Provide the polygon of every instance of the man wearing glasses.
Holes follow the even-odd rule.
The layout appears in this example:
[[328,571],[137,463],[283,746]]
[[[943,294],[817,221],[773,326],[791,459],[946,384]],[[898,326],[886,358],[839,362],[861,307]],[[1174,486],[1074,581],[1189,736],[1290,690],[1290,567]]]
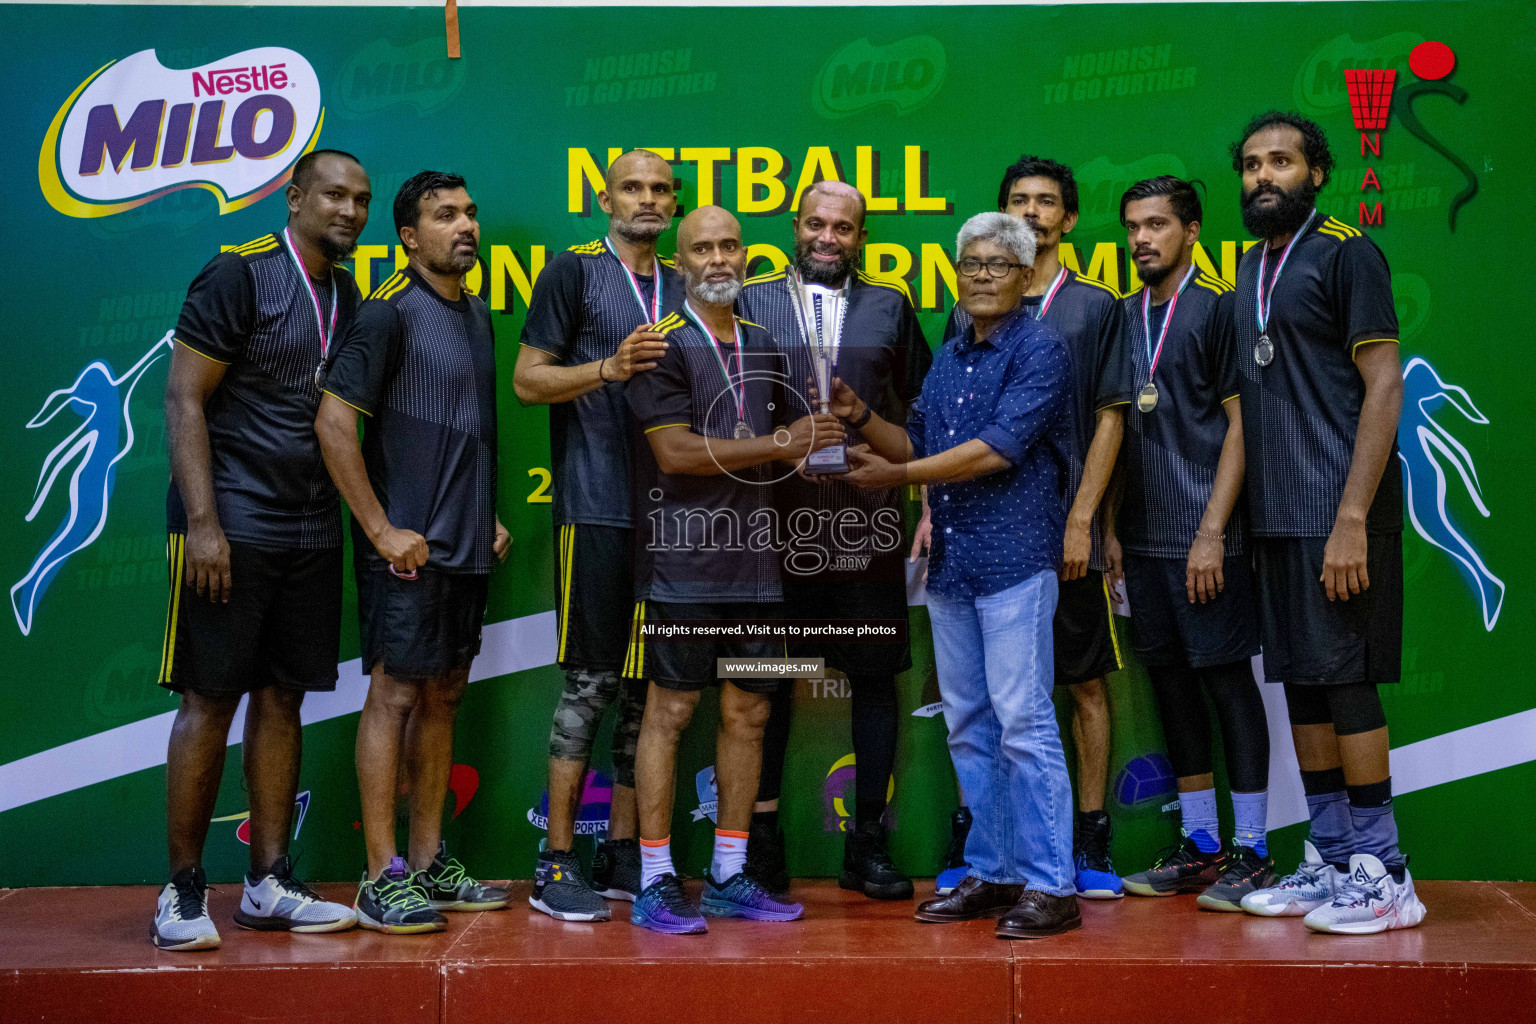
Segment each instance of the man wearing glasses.
[[[968,330],[944,343],[905,428],[871,415],[861,430],[871,450],[852,448],[850,482],[869,488],[928,483],[933,529],[927,589],[938,673],[954,767],[974,813],[966,848],[969,871],[950,894],[922,903],[915,914],[919,921],[950,922],[1004,914],[995,933],[1002,938],[1039,938],[1081,927],[1072,856],[1072,799],[1053,703],[1053,618],[1057,601],[1057,567],[1065,521],[1061,498],[1071,459],[1071,358],[1055,329],[1031,316],[1021,301],[1032,277],[1037,239],[1025,224],[1001,212],[980,214],[966,222],[957,239],[960,301],[974,321]],[[869,415],[866,402],[840,381],[834,395],[832,414],[859,422]]]

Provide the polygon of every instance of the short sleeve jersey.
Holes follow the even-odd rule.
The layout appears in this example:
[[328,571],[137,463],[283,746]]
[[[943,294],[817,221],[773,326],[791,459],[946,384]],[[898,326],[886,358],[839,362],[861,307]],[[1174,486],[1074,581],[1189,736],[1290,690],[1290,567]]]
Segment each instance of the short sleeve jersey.
[[[497,468],[496,400],[493,327],[485,302],[466,291],[454,302],[443,298],[410,267],[387,279],[362,306],[333,361],[325,391],[367,415],[362,449],[372,487],[393,527],[413,530],[426,538],[429,551],[428,567],[442,572],[484,574],[492,570]],[[354,547],[360,566],[381,572],[387,566],[354,520]]]
[[[1159,395],[1153,411],[1143,413],[1134,402],[1126,414],[1126,439],[1121,449],[1125,470],[1125,489],[1119,515],[1119,536],[1127,552],[1156,557],[1186,559],[1211,495],[1229,423],[1223,403],[1239,394],[1233,330],[1234,288],[1222,279],[1197,271],[1175,303],[1151,304],[1143,321],[1143,291],[1139,289],[1121,300],[1136,390],[1148,383],[1150,363],[1171,304],[1174,311],[1151,380]],[[1226,523],[1225,555],[1234,556],[1243,553],[1247,517],[1241,496]]]
[[[1087,455],[1095,432],[1097,415],[1102,409],[1128,404],[1132,398],[1129,357],[1126,352],[1119,293],[1111,286],[1063,267],[1065,278],[1042,317],[1065,340],[1072,363],[1073,396],[1072,414],[1074,446],[1063,507],[1070,511],[1083,477]],[[1090,568],[1098,572],[1107,569],[1102,544],[1104,504],[1101,500],[1091,525]],[[957,305],[951,315],[945,339],[953,338],[971,326],[970,315]],[[1028,296],[1023,304],[1037,316],[1044,296]]]
[[[205,408],[213,492],[220,525],[229,540],[279,548],[320,549],[342,545],[339,499],[322,460],[314,425],[320,394],[315,375],[323,353],[314,300],[281,236],[270,233],[212,259],[192,283],[178,320],[174,339],[181,345],[228,368]],[[333,298],[336,304],[336,339],[353,321],[361,297],[351,275],[337,267],[326,282],[311,280],[328,327]],[[171,532],[186,532],[185,506],[174,479],[167,495],[167,524]]]
[[779,463],[711,475],[668,474],[661,471],[647,436],[663,429],[686,429],[707,439],[732,440],[742,420],[756,437],[771,434],[784,419],[784,365],[774,341],[763,327],[742,320],[739,361],[734,342],[722,347],[688,315],[672,314],[660,323],[670,347],[656,367],[632,378],[629,397],[634,426],[636,528],[634,576],[637,600],[685,603],[737,602],[770,603],[782,600],[778,554],[780,539],[771,493],[773,481],[793,471]]
[[[680,308],[684,285],[667,262],[657,259],[654,275],[630,275],[601,238],[560,253],[538,276],[521,338],[521,343],[553,354],[561,366],[579,365],[613,356],[623,340],[639,326],[650,322],[655,289],[661,284],[661,316]],[[553,514],[556,525],[576,523],[624,527],[634,526],[630,487],[628,382],[612,381],[567,402],[550,405],[550,432],[553,484]]]
[[[849,285],[837,356],[836,373],[887,422],[903,424],[933,360],[904,284],[858,274]],[[901,488],[866,492],[839,480],[815,483],[794,474],[775,487],[777,504],[785,523],[802,508],[814,512],[817,532],[785,555],[785,571],[812,577],[851,563],[867,574],[877,564],[882,575],[904,580],[900,558],[904,519]],[[764,325],[780,347],[788,374],[789,420],[814,411],[807,382],[815,380],[813,351],[791,293],[786,270],[749,279],[736,305],[743,318]],[[816,294],[805,314],[815,332]],[[850,429],[849,444],[864,443],[859,431]],[[882,563],[871,563],[867,557],[886,556]],[[833,334],[823,319],[824,338]]]
[[[1268,537],[1327,537],[1332,531],[1351,464],[1365,389],[1354,359],[1364,344],[1397,340],[1398,330],[1387,260],[1373,241],[1335,218],[1316,216],[1293,248],[1274,289],[1267,331],[1275,353],[1269,366],[1259,366],[1254,354],[1258,336],[1256,292],[1263,242],[1246,251],[1238,268],[1235,314],[1246,454],[1246,470],[1253,534]],[[1395,441],[1366,520],[1368,532],[1401,532],[1403,513],[1401,469]],[[1268,295],[1276,261],[1273,252],[1267,262],[1264,287]]]

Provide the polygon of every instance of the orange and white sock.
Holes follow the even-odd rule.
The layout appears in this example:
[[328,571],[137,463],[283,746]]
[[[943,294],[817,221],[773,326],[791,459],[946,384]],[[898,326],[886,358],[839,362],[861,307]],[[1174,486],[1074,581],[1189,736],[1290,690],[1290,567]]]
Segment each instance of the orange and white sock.
[[643,890],[648,887],[657,879],[666,874],[675,874],[670,847],[670,836],[660,840],[640,839],[642,878],[641,886]]
[[713,853],[710,872],[712,878],[718,883],[724,883],[743,870],[747,854],[748,832],[716,829]]

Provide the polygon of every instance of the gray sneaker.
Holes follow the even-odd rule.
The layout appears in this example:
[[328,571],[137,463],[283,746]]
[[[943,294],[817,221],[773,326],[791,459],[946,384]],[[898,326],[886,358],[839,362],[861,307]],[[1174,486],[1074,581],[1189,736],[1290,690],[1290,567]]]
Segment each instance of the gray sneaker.
[[633,902],[638,898],[642,874],[638,839],[606,840],[599,844],[594,855],[592,872],[594,889],[605,898]]
[[208,888],[202,867],[191,867],[178,872],[159,894],[156,911],[151,930],[152,942],[161,949],[180,951],[217,949],[221,942],[219,934],[211,919],[208,908]]
[[506,889],[480,882],[469,875],[460,861],[448,853],[446,840],[441,840],[437,854],[429,867],[415,874],[416,884],[424,890],[432,909],[440,911],[486,911],[500,909],[507,905],[509,897]]
[[1277,880],[1273,859],[1262,857],[1250,846],[1235,846],[1222,865],[1222,872],[1217,881],[1198,896],[1197,902],[1202,908],[1219,911],[1239,913],[1243,911],[1242,900],[1250,894],[1274,885]]
[[536,868],[534,888],[529,898],[530,905],[558,920],[576,922],[591,922],[608,921],[611,915],[607,902],[592,888],[584,877],[579,859],[570,851],[546,851],[541,854]]

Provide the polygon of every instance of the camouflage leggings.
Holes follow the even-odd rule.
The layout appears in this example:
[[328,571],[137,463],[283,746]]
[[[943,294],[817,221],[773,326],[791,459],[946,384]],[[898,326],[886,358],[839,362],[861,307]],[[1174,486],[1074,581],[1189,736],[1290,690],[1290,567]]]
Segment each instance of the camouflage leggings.
[[550,736],[549,756],[562,760],[584,762],[589,760],[594,739],[604,714],[617,699],[620,707],[612,738],[613,782],[617,785],[633,788],[635,784],[635,756],[644,708],[644,682],[623,682],[614,672],[574,669],[566,671],[566,682],[554,714]]

